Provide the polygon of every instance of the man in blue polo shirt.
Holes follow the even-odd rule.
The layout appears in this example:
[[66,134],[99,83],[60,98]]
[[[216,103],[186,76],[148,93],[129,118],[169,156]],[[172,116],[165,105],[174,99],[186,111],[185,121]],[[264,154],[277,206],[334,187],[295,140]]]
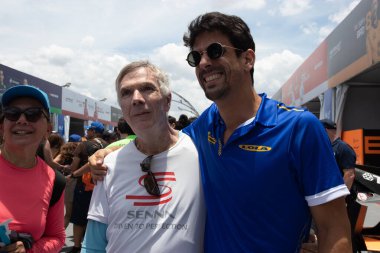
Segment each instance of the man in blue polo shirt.
[[253,85],[253,72],[255,60],[255,46],[249,29],[245,22],[238,17],[214,12],[201,15],[191,22],[183,38],[185,45],[192,50],[188,55],[187,61],[194,69],[199,82],[207,98],[215,102],[193,124],[184,130],[192,139],[198,149],[207,211],[207,218],[205,242],[205,252],[287,252],[292,253],[299,252],[303,241],[308,237],[311,219],[313,218],[318,230],[319,252],[351,252],[350,229],[345,208],[344,196],[349,194],[336,165],[329,140],[317,118],[309,112],[288,106],[270,99],[264,94],[256,94]]

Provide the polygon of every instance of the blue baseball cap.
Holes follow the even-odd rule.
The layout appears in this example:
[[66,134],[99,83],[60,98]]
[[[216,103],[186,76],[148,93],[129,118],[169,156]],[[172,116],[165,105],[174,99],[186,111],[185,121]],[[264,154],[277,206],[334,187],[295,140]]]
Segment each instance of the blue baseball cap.
[[86,128],[87,130],[92,129],[96,132],[99,133],[103,133],[104,129],[104,127],[102,123],[97,121],[95,121],[91,123],[89,127],[88,125]]
[[71,134],[69,137],[69,142],[81,142],[81,136],[77,134]]
[[39,101],[42,105],[44,109],[46,109],[49,114],[50,114],[50,105],[49,101],[48,96],[45,92],[36,87],[29,85],[18,85],[7,89],[4,93],[1,99],[1,102],[3,106],[7,106],[15,99],[21,97],[30,97],[35,99]]

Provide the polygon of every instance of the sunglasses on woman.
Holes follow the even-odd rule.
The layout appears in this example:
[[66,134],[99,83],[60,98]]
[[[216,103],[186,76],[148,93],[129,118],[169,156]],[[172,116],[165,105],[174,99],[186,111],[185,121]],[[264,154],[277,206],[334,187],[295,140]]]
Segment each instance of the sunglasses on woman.
[[23,113],[27,121],[32,122],[36,122],[40,119],[42,115],[46,117],[47,121],[49,118],[41,107],[30,107],[25,109],[21,109],[17,107],[7,107],[3,109],[3,114],[6,119],[10,121],[17,121]]
[[153,156],[154,155],[151,155],[147,157],[140,163],[141,170],[146,173],[147,173],[147,175],[144,179],[144,186],[147,192],[152,195],[155,196],[160,196],[161,194],[157,181],[154,175],[151,170],[151,163]]
[[206,52],[208,57],[211,59],[217,59],[221,57],[225,52],[225,48],[230,48],[235,50],[244,51],[244,50],[229,46],[223,45],[219,43],[212,43],[207,47],[205,51],[200,52],[196,51],[191,51],[187,56],[187,61],[190,66],[194,67],[198,66],[201,60],[202,55]]

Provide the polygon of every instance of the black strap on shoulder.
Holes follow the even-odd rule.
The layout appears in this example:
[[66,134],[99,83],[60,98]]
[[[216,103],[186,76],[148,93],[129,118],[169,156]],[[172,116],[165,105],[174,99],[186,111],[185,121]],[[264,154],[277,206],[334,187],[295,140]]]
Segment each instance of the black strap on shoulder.
[[59,200],[65,188],[66,184],[66,180],[64,175],[60,172],[54,169],[55,175],[53,190],[49,206],[51,207],[52,206]]

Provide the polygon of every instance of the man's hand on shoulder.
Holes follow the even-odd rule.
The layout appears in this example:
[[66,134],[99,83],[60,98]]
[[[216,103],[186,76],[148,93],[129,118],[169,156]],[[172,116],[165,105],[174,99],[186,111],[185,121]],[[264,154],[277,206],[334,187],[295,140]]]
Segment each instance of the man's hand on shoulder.
[[115,150],[119,149],[117,148],[111,147],[113,148],[106,148],[97,150],[93,155],[89,157],[88,162],[90,166],[92,179],[95,185],[97,181],[102,181],[107,173],[107,168],[104,164],[104,159],[107,155]]

